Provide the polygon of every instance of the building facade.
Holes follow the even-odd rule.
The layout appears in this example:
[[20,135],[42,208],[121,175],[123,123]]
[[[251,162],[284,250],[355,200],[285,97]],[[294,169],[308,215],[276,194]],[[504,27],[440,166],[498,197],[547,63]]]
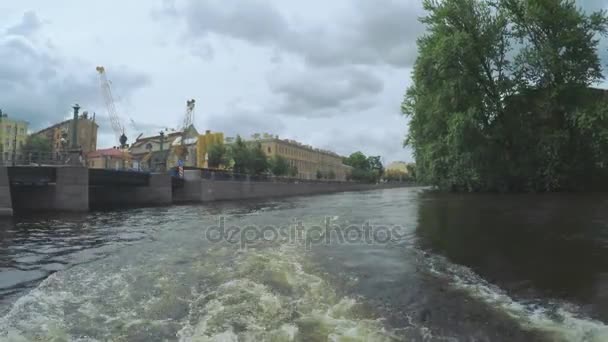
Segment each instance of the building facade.
[[132,169],[132,163],[130,154],[126,151],[122,151],[117,148],[109,148],[107,149],[103,149],[87,153],[87,165],[89,168],[100,169],[113,169],[117,170],[126,169]]
[[[51,150],[53,154],[64,152],[71,148],[71,141],[73,125],[73,119],[69,119],[31,134],[35,136],[41,136],[47,139],[51,145]],[[88,112],[85,111],[78,119],[77,130],[77,144],[82,151],[84,155],[97,150],[97,137],[98,125],[95,121],[95,115],[89,117]]]
[[196,148],[197,158],[197,167],[202,168],[208,168],[208,150],[210,145],[217,144],[224,144],[224,137],[223,133],[217,132],[213,132],[207,130],[204,135],[199,135]]
[[293,140],[281,139],[277,136],[267,134],[261,135],[254,135],[253,140],[260,143],[265,154],[270,158],[276,155],[283,157],[287,160],[290,166],[297,168],[297,177],[301,179],[317,179],[319,175],[326,179],[345,181],[351,168],[342,163],[342,157],[331,151],[324,150],[305,145]]
[[8,114],[4,113],[0,109],[0,160],[5,161],[12,160],[13,153],[20,154],[27,139],[27,134],[28,124],[26,121],[9,118]]
[[147,137],[138,137],[134,143],[130,146],[129,151],[133,159],[134,164],[133,168],[144,170],[157,170],[169,168],[177,166],[179,158],[176,152],[178,147],[182,145],[182,137],[184,137],[184,141],[183,145],[188,151],[184,159],[184,166],[197,166],[197,159],[196,144],[199,136],[198,132],[194,126],[190,126],[183,135],[181,131],[166,131],[159,135]]

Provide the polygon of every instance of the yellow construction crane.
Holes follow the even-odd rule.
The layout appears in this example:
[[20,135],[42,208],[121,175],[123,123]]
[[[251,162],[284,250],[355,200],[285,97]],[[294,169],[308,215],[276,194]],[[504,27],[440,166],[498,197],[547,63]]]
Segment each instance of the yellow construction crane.
[[99,75],[101,92],[107,109],[113,131],[118,139],[123,156],[123,163],[122,168],[124,169],[131,164],[131,158],[128,150],[127,139],[125,132],[125,126],[121,124],[120,118],[117,112],[112,93],[110,83],[106,75],[105,69],[102,65],[95,68]]
[[100,86],[102,94],[108,113],[113,131],[114,131],[120,143],[120,147],[124,150],[127,146],[127,137],[125,133],[125,127],[121,124],[120,119],[115,106],[114,100],[111,89],[110,83],[107,78],[104,66],[97,66],[96,69],[99,75],[100,81]]
[[195,100],[191,99],[186,101],[186,112],[183,121],[181,131],[182,132],[181,137],[181,143],[177,146],[175,146],[174,150],[176,155],[182,162],[188,153],[188,151],[185,143],[186,137],[186,132],[189,127],[193,124],[194,118]]

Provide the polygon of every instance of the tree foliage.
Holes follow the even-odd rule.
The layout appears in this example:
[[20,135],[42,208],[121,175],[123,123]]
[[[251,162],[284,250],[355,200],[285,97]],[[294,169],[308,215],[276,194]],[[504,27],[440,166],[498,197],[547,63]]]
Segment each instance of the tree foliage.
[[298,166],[290,166],[289,169],[288,173],[290,177],[296,177],[298,175],[299,171],[297,167]]
[[52,151],[52,145],[50,141],[45,137],[41,135],[31,135],[27,137],[27,138],[25,143],[23,147],[23,151],[26,152],[47,154]]
[[380,156],[372,156],[368,157],[359,151],[353,153],[348,157],[343,160],[344,164],[353,167],[348,178],[356,181],[369,182],[373,183],[378,181],[384,172],[384,169],[382,165]]
[[225,145],[220,143],[214,143],[209,146],[207,153],[208,166],[211,168],[219,168],[220,166],[224,166],[228,164],[227,157],[227,151]]
[[268,159],[263,151],[260,143],[256,142],[248,144],[239,136],[237,136],[236,140],[231,146],[229,155],[233,162],[233,172],[252,175],[258,175],[267,171],[269,167]]
[[585,188],[608,175],[607,143],[608,131],[608,93],[588,88],[602,79],[602,70],[598,53],[598,36],[608,33],[608,18],[603,11],[588,14],[579,9],[572,0],[425,0],[423,5],[428,15],[421,20],[427,27],[427,33],[418,40],[418,56],[413,73],[413,84],[407,91],[401,110],[411,119],[406,144],[412,145],[416,161],[416,176],[419,181],[458,191],[546,191]]
[[40,135],[29,135],[22,149],[22,153],[24,153],[25,157],[35,163],[41,162],[49,159],[52,151],[52,145],[50,140],[44,136]]
[[278,176],[283,176],[288,175],[289,171],[289,164],[287,160],[287,159],[282,156],[278,155],[274,155],[269,161],[269,168],[273,175]]

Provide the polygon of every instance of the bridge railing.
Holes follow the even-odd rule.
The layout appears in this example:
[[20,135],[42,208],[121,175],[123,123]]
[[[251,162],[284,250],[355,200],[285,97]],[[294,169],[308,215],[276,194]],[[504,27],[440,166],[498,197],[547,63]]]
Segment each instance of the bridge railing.
[[232,172],[229,170],[201,169],[201,177],[204,179],[210,179],[220,181],[241,181],[264,182],[300,183],[317,183],[330,184],[343,183],[348,181],[320,179],[306,179],[284,176],[277,176],[267,173],[256,175],[251,175]]
[[[70,163],[70,155],[64,152],[57,152],[25,151],[21,151],[16,153],[4,151],[6,152],[0,153],[0,165],[7,166],[34,166],[57,165],[62,165]],[[85,161],[84,157],[79,157],[79,163],[84,164]]]

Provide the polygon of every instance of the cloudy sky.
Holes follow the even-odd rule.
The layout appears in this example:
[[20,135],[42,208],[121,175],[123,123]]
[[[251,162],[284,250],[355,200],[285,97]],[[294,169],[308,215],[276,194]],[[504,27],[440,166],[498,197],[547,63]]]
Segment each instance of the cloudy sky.
[[[307,0],[173,0],[123,1],[20,0],[0,2],[0,107],[11,116],[27,119],[34,130],[68,117],[74,103],[96,114],[101,127],[99,147],[109,147],[117,143],[108,123],[95,70],[96,65],[105,65],[115,95],[118,109],[131,141],[141,132],[152,133],[165,127],[174,128],[181,124],[187,98],[197,99],[195,123],[199,130],[221,131],[228,135],[268,132],[347,155],[354,151],[383,156],[386,163],[395,160],[411,160],[411,153],[401,145],[408,125],[399,110],[404,91],[410,83],[411,66],[416,56],[415,39],[424,30],[417,20],[422,14],[420,0]],[[581,0],[585,6],[598,8],[607,4],[606,0]]]

